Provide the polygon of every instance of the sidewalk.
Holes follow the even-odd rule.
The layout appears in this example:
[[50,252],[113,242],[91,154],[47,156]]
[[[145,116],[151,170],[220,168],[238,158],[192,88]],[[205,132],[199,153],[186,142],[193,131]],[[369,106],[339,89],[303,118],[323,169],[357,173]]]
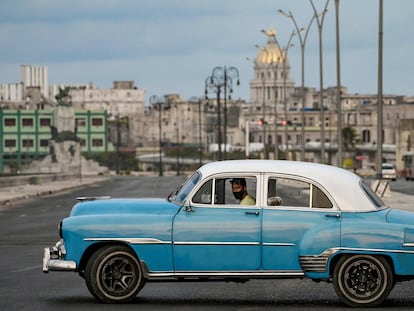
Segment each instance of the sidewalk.
[[24,200],[35,197],[51,195],[60,192],[71,189],[81,188],[86,186],[104,181],[110,178],[110,176],[86,176],[81,179],[59,180],[45,183],[41,184],[28,184],[16,186],[8,187],[4,187],[0,188],[0,208],[3,206],[11,206],[19,201]]
[[[74,189],[101,182],[110,178],[110,176],[88,176],[81,179],[83,180],[78,179],[55,181],[43,184],[35,185],[37,184],[28,184],[20,186],[6,187],[0,188],[0,207],[5,206],[10,206],[19,201],[35,197],[45,196],[70,189]],[[393,208],[414,211],[414,196],[393,191],[389,191],[382,199],[387,205]]]

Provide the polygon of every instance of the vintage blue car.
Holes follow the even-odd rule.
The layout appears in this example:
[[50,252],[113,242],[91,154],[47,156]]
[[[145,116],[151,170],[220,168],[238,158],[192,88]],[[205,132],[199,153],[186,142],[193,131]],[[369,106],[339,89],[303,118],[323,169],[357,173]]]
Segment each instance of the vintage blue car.
[[53,247],[44,249],[43,271],[76,271],[83,277],[91,294],[99,300],[108,303],[121,303],[131,301],[148,281],[203,281],[207,280],[244,281],[251,279],[308,278],[317,281],[332,282],[338,296],[348,305],[354,307],[378,306],[386,299],[396,282],[414,279],[414,213],[388,208],[357,175],[336,167],[306,162],[261,160],[233,160],[207,164],[198,169],[186,182],[167,198],[161,199],[130,198],[126,199],[96,198],[80,198],[70,213],[59,225],[60,241]]

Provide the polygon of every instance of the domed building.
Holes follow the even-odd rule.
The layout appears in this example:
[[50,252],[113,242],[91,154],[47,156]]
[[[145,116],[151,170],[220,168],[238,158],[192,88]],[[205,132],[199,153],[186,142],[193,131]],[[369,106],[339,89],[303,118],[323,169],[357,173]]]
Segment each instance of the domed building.
[[290,76],[290,63],[286,52],[290,47],[281,48],[276,38],[276,31],[272,28],[266,32],[268,38],[266,46],[260,47],[256,57],[253,61],[254,65],[254,79],[250,81],[250,107],[249,112],[245,114],[247,121],[254,124],[259,124],[264,123],[260,130],[251,132],[251,141],[263,143],[267,145],[273,144],[276,140],[274,136],[278,136],[278,144],[282,143],[281,133],[275,133],[271,124],[275,124],[275,115],[279,126],[285,121],[285,114],[289,105],[288,101],[292,99],[295,83]]

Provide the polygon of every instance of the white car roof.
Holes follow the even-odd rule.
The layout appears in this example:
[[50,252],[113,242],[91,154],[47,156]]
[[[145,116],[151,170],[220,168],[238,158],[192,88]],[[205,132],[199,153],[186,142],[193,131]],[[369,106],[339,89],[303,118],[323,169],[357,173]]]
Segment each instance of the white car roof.
[[376,207],[361,188],[361,178],[355,174],[344,169],[333,166],[310,162],[279,160],[228,160],[209,163],[199,168],[201,174],[203,179],[212,175],[226,173],[260,173],[279,174],[304,177],[322,186],[331,196],[342,211],[372,211],[377,209]]

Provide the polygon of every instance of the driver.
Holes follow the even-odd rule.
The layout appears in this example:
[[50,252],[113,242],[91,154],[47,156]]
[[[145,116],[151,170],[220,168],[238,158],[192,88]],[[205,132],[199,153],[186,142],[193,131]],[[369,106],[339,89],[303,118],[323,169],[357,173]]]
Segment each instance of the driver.
[[234,178],[230,180],[231,185],[233,194],[236,199],[240,200],[240,205],[255,205],[256,203],[255,199],[251,196],[249,195],[247,191],[246,180],[245,178]]

